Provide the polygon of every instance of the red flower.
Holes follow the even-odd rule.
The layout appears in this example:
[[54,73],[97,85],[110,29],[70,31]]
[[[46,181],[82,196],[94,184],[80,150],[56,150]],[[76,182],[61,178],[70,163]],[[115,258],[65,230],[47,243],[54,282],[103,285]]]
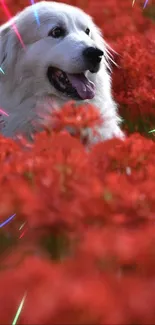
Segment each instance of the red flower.
[[[23,297],[27,294],[17,324],[151,324],[155,324],[155,231],[154,227],[155,213],[155,142],[136,133],[121,141],[115,139],[98,144],[88,150],[85,145],[90,141],[83,137],[85,131],[92,130],[101,122],[97,110],[91,106],[76,107],[72,103],[64,106],[62,110],[54,111],[48,118],[48,127],[34,138],[34,143],[30,144],[22,137],[18,143],[0,136],[0,324],[12,324]],[[153,1],[150,1],[145,12],[142,8],[144,1],[136,1],[133,8],[130,1],[105,0],[87,1],[73,0],[72,4],[80,6],[93,16],[103,31],[106,37],[119,53],[115,58],[120,68],[114,68],[114,92],[121,114],[125,119],[124,126],[127,131],[135,130],[147,134],[150,129],[155,127],[155,77],[154,73],[155,61],[154,24],[146,15],[153,17]],[[9,8],[14,13],[25,6],[26,2],[8,0]],[[4,226],[4,221],[16,212],[15,218]],[[65,130],[69,127],[72,132],[73,137]],[[4,18],[1,7],[0,16],[3,22]]]

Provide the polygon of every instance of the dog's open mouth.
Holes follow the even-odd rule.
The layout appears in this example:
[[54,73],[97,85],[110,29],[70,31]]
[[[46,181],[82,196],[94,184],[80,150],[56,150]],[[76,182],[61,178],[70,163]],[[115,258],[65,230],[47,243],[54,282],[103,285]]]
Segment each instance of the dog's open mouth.
[[49,66],[47,73],[48,78],[51,84],[59,91],[71,98],[77,100],[81,100],[92,99],[95,95],[95,87],[94,83],[89,80],[85,75],[84,73],[76,74],[70,74],[66,73],[63,71],[56,68],[50,67]]

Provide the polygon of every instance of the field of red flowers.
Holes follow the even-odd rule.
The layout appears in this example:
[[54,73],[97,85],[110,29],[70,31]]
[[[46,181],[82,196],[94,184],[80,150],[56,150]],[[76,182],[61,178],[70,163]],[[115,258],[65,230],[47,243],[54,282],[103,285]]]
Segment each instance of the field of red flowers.
[[[155,324],[155,149],[154,134],[148,132],[155,127],[155,0],[149,0],[146,9],[143,9],[143,1],[135,1],[133,8],[131,0],[68,0],[68,2],[82,8],[94,17],[97,24],[101,27],[108,42],[119,53],[115,57],[118,67],[113,66],[113,92],[118,103],[120,112],[124,119],[123,127],[128,135],[124,142],[116,139],[97,144],[88,151],[79,139],[79,132],[75,138],[60,130],[53,132],[49,129],[37,135],[33,145],[22,139],[18,142],[0,136],[0,325],[35,324],[64,324],[86,325],[95,324],[123,325],[134,324]],[[63,125],[72,113],[72,121],[79,131],[82,126],[73,111],[71,105],[66,105],[60,120]],[[95,108],[90,107],[89,113],[86,114],[82,106],[78,114],[82,114],[82,122],[93,127],[97,114]],[[13,15],[29,3],[29,1],[8,0],[7,3]],[[6,21],[1,7],[0,12],[0,23]],[[5,224],[6,219],[15,213],[11,221]]]

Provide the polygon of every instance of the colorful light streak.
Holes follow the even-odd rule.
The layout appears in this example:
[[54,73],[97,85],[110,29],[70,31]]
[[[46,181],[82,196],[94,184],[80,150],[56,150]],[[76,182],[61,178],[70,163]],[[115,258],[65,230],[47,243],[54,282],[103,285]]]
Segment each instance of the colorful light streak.
[[1,71],[4,75],[5,74],[2,68],[0,66],[0,73]]
[[27,229],[25,229],[19,237],[20,240],[23,236],[24,236],[27,231]]
[[144,6],[143,9],[145,9],[147,4],[148,4],[148,0],[145,0]]
[[19,230],[21,230],[24,226],[26,223],[25,221],[20,227]]
[[[144,9],[145,9],[147,5],[149,0],[145,0],[145,2],[143,8]],[[133,7],[135,3],[135,0],[133,0],[132,5]]]
[[1,228],[9,223],[16,215],[15,213],[14,215],[13,215],[7,219],[7,220],[0,224],[0,228]]
[[12,325],[16,325],[22,310],[22,308],[23,308],[27,293],[25,293],[23,298],[22,299],[18,308],[15,316],[13,320]]
[[34,5],[34,3],[35,5],[34,0],[30,0],[32,7],[34,11],[34,15],[36,19],[38,25],[40,26],[40,23],[38,14],[36,9]]
[[8,113],[7,113],[2,109],[0,109],[0,113],[2,113],[4,115],[9,116]]
[[[0,0],[0,2],[4,11],[6,15],[9,20],[13,18],[11,15],[11,14],[4,0]],[[17,28],[15,23],[12,22],[12,28],[16,34],[23,48],[25,49],[25,45],[19,32]]]

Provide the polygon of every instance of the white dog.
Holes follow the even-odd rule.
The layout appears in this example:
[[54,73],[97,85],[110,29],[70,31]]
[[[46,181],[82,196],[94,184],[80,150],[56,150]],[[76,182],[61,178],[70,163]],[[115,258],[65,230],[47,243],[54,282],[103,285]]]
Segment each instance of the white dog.
[[[78,8],[61,3],[43,1],[28,7],[0,28],[0,66],[3,70],[5,74],[0,74],[0,108],[7,112],[9,116],[1,115],[1,133],[8,137],[13,137],[18,133],[22,133],[28,137],[32,134],[40,130],[40,112],[43,114],[49,104],[52,110],[51,102],[55,102],[59,108],[68,100],[75,100],[78,104],[86,102],[94,104],[99,109],[104,120],[103,125],[98,132],[103,140],[115,137],[123,138],[123,133],[120,129],[119,125],[121,120],[117,113],[117,107],[112,97],[111,90],[111,82],[108,70],[108,50],[99,30],[94,23],[91,17]],[[26,47],[23,48],[15,32],[15,25]],[[38,17],[40,24],[38,25],[33,12],[37,12]],[[35,121],[35,127],[32,122]]]

